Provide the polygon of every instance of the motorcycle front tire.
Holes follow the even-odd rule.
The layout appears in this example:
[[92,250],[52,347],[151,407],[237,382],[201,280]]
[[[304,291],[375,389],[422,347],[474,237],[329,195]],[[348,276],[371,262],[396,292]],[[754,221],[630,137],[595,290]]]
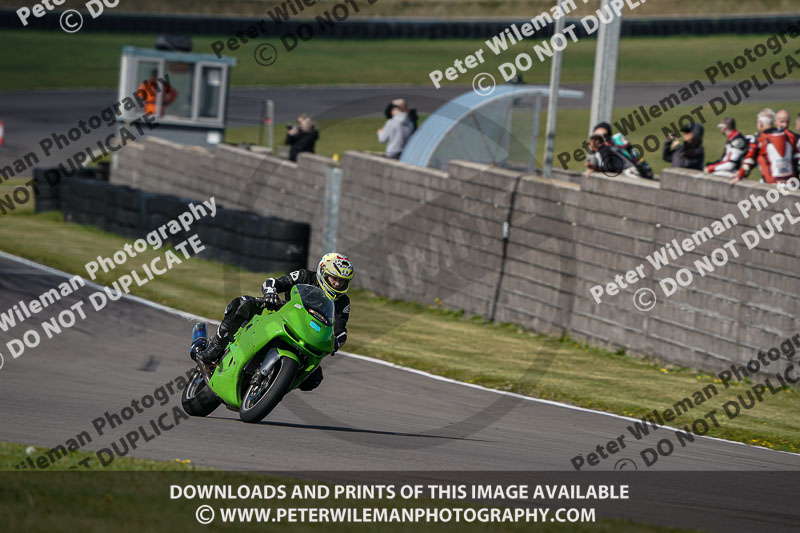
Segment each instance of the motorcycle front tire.
[[248,398],[253,390],[254,385],[250,386],[245,394],[239,410],[240,418],[245,423],[258,423],[271,412],[289,391],[297,374],[298,364],[295,360],[289,357],[281,357],[276,364],[281,366],[274,372],[278,373],[272,377],[267,389],[253,404]]

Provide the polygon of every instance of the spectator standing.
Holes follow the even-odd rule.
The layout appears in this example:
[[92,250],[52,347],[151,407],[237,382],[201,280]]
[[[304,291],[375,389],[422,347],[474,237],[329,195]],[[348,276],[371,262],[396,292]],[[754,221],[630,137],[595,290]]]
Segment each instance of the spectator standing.
[[758,163],[765,183],[785,182],[789,178],[798,176],[798,166],[800,166],[800,140],[796,134],[788,130],[780,130],[775,127],[775,120],[776,114],[769,108],[762,110],[757,117],[758,134],[754,136],[740,169],[730,183],[731,186],[747,176]]
[[[396,98],[387,105],[384,111],[385,118],[388,120],[392,118],[392,111],[393,107],[398,107],[402,109],[408,109],[406,100],[402,98]],[[417,130],[419,121],[418,114],[416,109],[411,109],[407,111],[408,117],[413,126],[412,133]]]
[[672,168],[682,168],[693,169],[701,171],[704,169],[704,152],[703,141],[704,129],[702,124],[687,124],[680,130],[682,131],[683,145],[672,133],[668,134],[668,143],[665,144],[663,152],[663,159],[671,164]]
[[414,126],[408,115],[405,101],[401,99],[392,102],[388,110],[391,116],[381,129],[377,130],[378,140],[381,144],[386,144],[386,157],[394,159],[399,159],[405,146],[414,130]]
[[285,144],[290,146],[289,160],[295,162],[299,153],[304,152],[314,153],[315,148],[315,144],[319,138],[319,133],[310,117],[304,114],[297,118],[298,124],[289,126],[286,137]]
[[733,177],[739,169],[749,148],[749,142],[741,133],[736,130],[736,123],[734,118],[724,118],[718,126],[722,134],[727,138],[722,156],[716,162],[708,163],[705,168],[705,172],[717,176],[729,178]]

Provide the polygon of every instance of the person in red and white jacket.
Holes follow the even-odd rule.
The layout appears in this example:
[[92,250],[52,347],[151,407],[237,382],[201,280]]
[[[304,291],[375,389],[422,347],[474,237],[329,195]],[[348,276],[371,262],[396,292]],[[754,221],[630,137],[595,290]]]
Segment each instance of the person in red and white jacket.
[[722,133],[727,139],[722,156],[719,160],[711,163],[707,163],[705,167],[705,172],[717,176],[729,178],[733,177],[739,169],[749,148],[749,144],[747,140],[741,133],[736,130],[736,123],[734,118],[724,118],[718,126]]
[[730,182],[731,186],[747,176],[758,162],[765,183],[783,182],[790,178],[798,176],[798,166],[800,166],[800,140],[796,134],[788,130],[780,130],[775,127],[775,113],[769,109],[764,109],[758,115],[757,127],[759,132],[754,138],[737,174]]

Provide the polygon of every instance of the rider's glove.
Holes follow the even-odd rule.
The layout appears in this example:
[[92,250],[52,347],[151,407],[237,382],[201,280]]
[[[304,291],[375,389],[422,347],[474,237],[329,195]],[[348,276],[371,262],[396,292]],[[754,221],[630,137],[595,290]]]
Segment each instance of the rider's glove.
[[276,309],[280,307],[281,301],[278,295],[277,290],[273,287],[264,287],[262,293],[263,291],[264,296],[263,300],[265,305],[268,309]]
[[340,333],[335,337],[335,344],[333,353],[331,355],[335,354],[345,343],[347,339],[347,333],[348,332],[344,331]]

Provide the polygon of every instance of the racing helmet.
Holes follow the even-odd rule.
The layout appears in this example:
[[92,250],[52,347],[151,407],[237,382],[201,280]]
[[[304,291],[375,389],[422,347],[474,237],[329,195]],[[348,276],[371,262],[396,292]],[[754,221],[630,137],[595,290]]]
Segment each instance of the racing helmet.
[[318,266],[316,275],[318,285],[331,300],[336,300],[346,293],[354,276],[354,270],[351,262],[346,256],[336,253],[327,253],[321,259]]

